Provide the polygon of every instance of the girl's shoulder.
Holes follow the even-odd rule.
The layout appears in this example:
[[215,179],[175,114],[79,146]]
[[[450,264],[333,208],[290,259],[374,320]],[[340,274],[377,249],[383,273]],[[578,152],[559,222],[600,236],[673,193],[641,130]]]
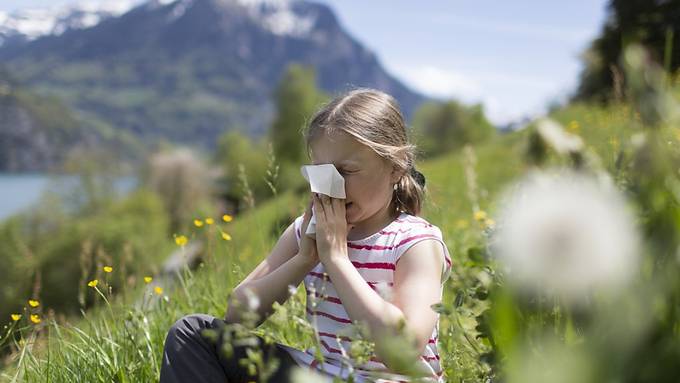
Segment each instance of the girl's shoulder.
[[444,265],[442,277],[442,283],[450,277],[452,263],[450,254],[447,246],[444,240],[442,232],[440,228],[423,218],[405,213],[403,213],[393,222],[394,226],[390,230],[395,236],[393,246],[395,253],[395,265],[407,250],[419,242],[427,240],[433,240],[441,244],[444,259]]
[[401,226],[412,227],[435,227],[430,222],[423,218],[419,216],[412,215],[403,211],[395,220],[395,222],[401,224]]
[[416,216],[406,213],[401,213],[398,218],[395,219],[391,225],[386,228],[392,230],[396,234],[400,234],[400,236],[417,234],[420,233],[430,233],[442,239],[442,233],[440,229],[422,217]]

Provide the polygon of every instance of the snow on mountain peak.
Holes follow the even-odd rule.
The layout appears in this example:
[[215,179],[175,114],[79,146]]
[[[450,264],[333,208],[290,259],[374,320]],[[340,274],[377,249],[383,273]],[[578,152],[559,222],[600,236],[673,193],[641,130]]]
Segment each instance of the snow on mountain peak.
[[126,12],[134,6],[135,0],[106,0],[96,1],[90,0],[78,3],[48,8],[32,8],[19,10],[8,14],[4,13],[0,14],[0,46],[7,37],[21,37],[30,41],[45,35],[55,34],[59,35],[69,29],[81,29],[91,27],[97,24],[105,18],[114,17]]
[[252,18],[260,23],[264,28],[277,35],[284,36],[304,37],[309,35],[316,21],[314,17],[310,16],[302,16],[296,13],[292,8],[292,1],[288,0],[236,0],[237,3],[247,8]]
[[[46,35],[59,35],[70,29],[83,29],[95,26],[104,19],[121,15],[141,3],[146,3],[146,7],[155,8],[173,4],[173,8],[167,22],[171,22],[181,17],[195,0],[82,0],[72,4],[40,9],[23,9],[7,14],[0,11],[0,47],[9,38],[18,38],[30,41]],[[250,17],[257,23],[274,34],[281,36],[291,36],[301,38],[309,36],[316,21],[314,16],[307,15],[303,16],[295,12],[292,7],[293,0],[218,0],[225,3],[234,3],[245,8]]]

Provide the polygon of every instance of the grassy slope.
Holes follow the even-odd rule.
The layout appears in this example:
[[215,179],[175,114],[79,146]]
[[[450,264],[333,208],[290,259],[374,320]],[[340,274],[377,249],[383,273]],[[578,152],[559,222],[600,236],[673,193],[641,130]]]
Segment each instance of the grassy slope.
[[[48,375],[51,381],[134,381],[148,381],[157,378],[164,335],[170,325],[178,318],[187,313],[202,312],[220,316],[224,313],[227,294],[270,250],[278,235],[292,219],[303,211],[303,198],[290,194],[283,194],[222,227],[232,235],[233,241],[223,242],[215,229],[196,229],[190,237],[204,236],[212,230],[209,242],[215,259],[208,259],[207,265],[194,272],[185,274],[180,284],[163,292],[167,299],[154,294],[150,286],[139,286],[149,304],[134,309],[131,301],[115,298],[111,305],[102,304],[99,309],[88,313],[85,319],[74,319],[75,327],[65,324],[43,323],[42,334],[50,333],[50,343],[38,342],[34,348],[25,346],[19,356],[23,357],[20,370],[9,369],[0,378],[9,380],[18,373],[24,381],[44,381]],[[445,288],[444,302],[452,303],[458,292],[463,294],[463,303],[453,315],[442,316],[440,325],[443,362],[450,381],[475,381],[486,368],[477,358],[489,347],[475,339],[475,316],[484,304],[474,298],[475,284],[479,283],[481,267],[466,255],[469,248],[483,244],[483,227],[473,219],[473,207],[469,195],[465,172],[466,155],[460,152],[423,163],[418,167],[427,177],[429,193],[423,216],[441,228],[454,261],[454,273]],[[634,117],[624,105],[605,109],[576,105],[554,113],[554,117],[575,133],[580,134],[599,155],[605,168],[612,169],[617,148],[636,129]],[[528,169],[524,159],[527,131],[503,135],[475,149],[477,189],[474,195],[481,209],[493,211],[493,201],[505,185]],[[310,344],[309,330],[304,323],[304,297],[300,288],[298,294],[266,322],[259,332],[276,340],[302,348]]]

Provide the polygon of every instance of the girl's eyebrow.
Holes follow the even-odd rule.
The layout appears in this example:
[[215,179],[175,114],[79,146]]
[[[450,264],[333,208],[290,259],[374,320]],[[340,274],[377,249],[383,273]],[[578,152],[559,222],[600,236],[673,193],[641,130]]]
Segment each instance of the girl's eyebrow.
[[[357,162],[350,160],[344,160],[342,161],[341,161],[337,164],[333,164],[337,167],[349,166],[353,166],[358,165],[358,162]],[[313,162],[313,165],[317,165],[324,164],[326,163],[319,163]]]

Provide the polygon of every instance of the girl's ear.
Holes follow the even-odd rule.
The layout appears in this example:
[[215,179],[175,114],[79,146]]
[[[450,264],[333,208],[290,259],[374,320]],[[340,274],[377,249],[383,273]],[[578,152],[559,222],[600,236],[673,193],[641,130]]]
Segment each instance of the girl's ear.
[[405,171],[400,169],[395,165],[392,165],[392,170],[390,176],[390,180],[392,184],[398,183],[403,176],[405,175]]

